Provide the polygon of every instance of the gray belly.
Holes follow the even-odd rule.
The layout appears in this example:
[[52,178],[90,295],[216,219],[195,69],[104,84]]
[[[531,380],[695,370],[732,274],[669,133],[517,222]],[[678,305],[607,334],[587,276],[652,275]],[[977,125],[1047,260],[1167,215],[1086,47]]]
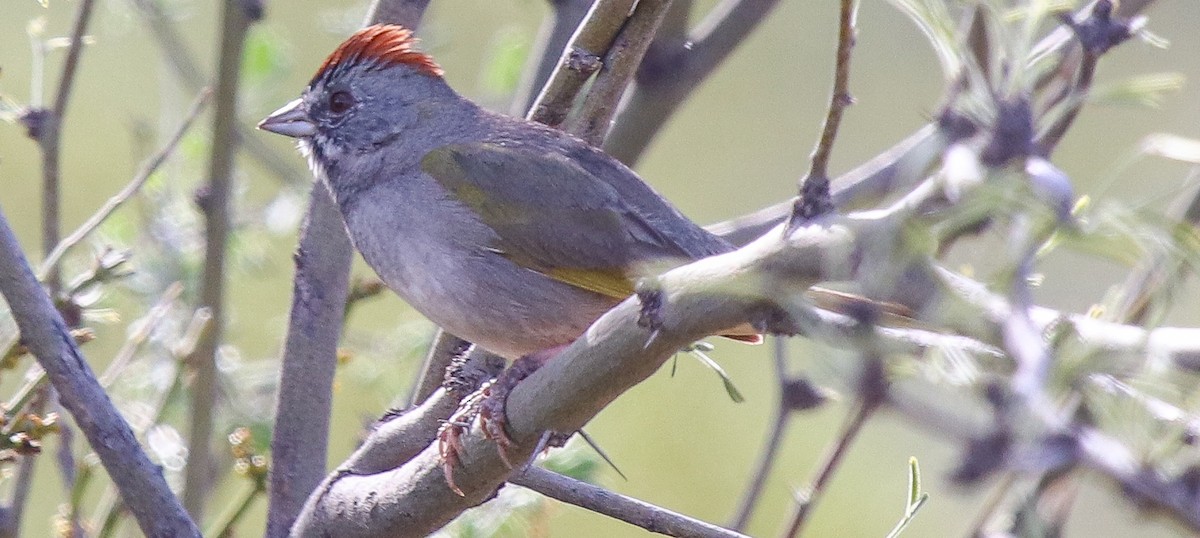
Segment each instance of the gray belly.
[[511,360],[534,352],[570,343],[583,333],[592,322],[616,303],[610,299],[566,285],[529,270],[520,268],[498,255],[465,259],[457,270],[424,278],[389,279],[388,284],[416,309],[447,331]]
[[426,206],[420,215],[409,214],[409,208],[419,207],[412,198],[391,204],[361,204],[347,222],[351,237],[369,265],[376,271],[384,282],[415,309],[449,332],[509,359],[569,343],[583,333],[592,322],[619,301],[567,285],[536,272],[516,265],[503,256],[485,248],[490,242],[492,232],[476,221],[460,207],[442,200],[425,200],[440,207]]

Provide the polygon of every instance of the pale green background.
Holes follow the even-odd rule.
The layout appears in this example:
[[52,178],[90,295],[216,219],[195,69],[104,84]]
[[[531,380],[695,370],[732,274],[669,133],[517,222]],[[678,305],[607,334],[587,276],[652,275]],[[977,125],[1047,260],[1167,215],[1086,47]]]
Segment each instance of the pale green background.
[[[831,68],[836,2],[786,2],[694,96],[655,141],[638,171],[695,220],[708,223],[741,214],[787,197],[803,169],[824,109]],[[749,397],[744,404],[732,404],[711,373],[685,358],[673,379],[664,370],[617,400],[587,427],[630,477],[626,483],[607,471],[602,482],[618,491],[714,522],[730,518],[773,414],[774,380],[767,347],[752,349],[720,343],[715,355]],[[129,131],[135,123],[175,125],[176,118],[159,119],[160,104],[182,108],[190,97],[161,89],[170,78],[142,23],[123,0],[100,0],[92,30],[98,42],[85,51],[64,138],[64,229],[72,229],[128,179],[146,150]],[[887,413],[870,423],[815,513],[809,536],[883,536],[901,513],[908,456],[920,457],[932,498],[908,532],[910,536],[959,536],[968,528],[986,489],[961,490],[944,480],[957,459],[957,449]],[[880,0],[863,4],[852,88],[858,104],[850,109],[833,159],[833,171],[844,171],[881,151],[925,122],[939,98],[942,81],[932,53],[910,22]],[[1179,195],[1186,166],[1154,160],[1139,162],[1108,184],[1113,165],[1133,151],[1143,135],[1160,131],[1200,138],[1200,90],[1191,83],[1158,109],[1088,108],[1055,159],[1091,197],[1159,207]],[[421,32],[456,89],[504,108],[503,97],[485,94],[479,67],[501,35],[533,34],[546,7],[536,0],[436,0]],[[290,75],[242,104],[247,125],[298,94],[322,58],[362,16],[362,1],[270,1],[267,22],[258,29],[285,41]],[[276,239],[268,266],[234,274],[230,297],[237,311],[228,333],[250,359],[278,353],[290,297],[292,235]],[[1165,52],[1135,41],[1104,60],[1097,78],[1105,82],[1136,74],[1185,69],[1192,81],[1200,77],[1200,11],[1193,0],[1168,0],[1152,13],[1150,28],[1173,43]],[[807,481],[814,463],[846,410],[840,404],[797,419],[749,532],[775,536],[791,508],[791,492]],[[37,251],[39,163],[36,148],[17,125],[0,125],[0,203],[27,248]],[[33,0],[2,0],[0,19],[0,93],[27,100],[30,58],[24,24],[33,17],[46,15],[51,36],[67,33],[76,2],[53,0],[45,10]],[[1138,514],[1104,480],[1089,475],[1068,530],[1071,536],[1171,536],[1183,531]],[[382,412],[389,398],[355,388],[376,375],[394,387],[406,383],[416,365],[409,357],[388,370],[341,370],[330,465],[347,455],[362,419]],[[1044,303],[1084,310],[1122,277],[1122,267],[1062,254],[1045,263]],[[366,349],[374,329],[392,334],[400,322],[424,335],[430,327],[395,298],[365,306],[352,320],[349,344]],[[557,502],[549,529],[530,529],[548,536],[639,536],[645,532]],[[217,2],[180,2],[187,17],[178,27],[209,68],[216,51]],[[60,492],[55,470],[44,460],[27,519],[26,536],[44,536]],[[797,364],[827,379],[841,356],[826,349],[797,346]],[[90,359],[103,365],[124,336],[124,322],[98,328],[99,340],[85,348]],[[251,168],[241,178],[252,200],[264,200],[278,187],[276,181]],[[243,529],[246,536],[259,534],[265,501]],[[1197,322],[1195,306],[1187,305],[1177,320]],[[47,78],[55,80],[61,55],[54,55]],[[270,144],[286,149],[288,141],[263,134]],[[217,495],[212,512],[230,495]]]

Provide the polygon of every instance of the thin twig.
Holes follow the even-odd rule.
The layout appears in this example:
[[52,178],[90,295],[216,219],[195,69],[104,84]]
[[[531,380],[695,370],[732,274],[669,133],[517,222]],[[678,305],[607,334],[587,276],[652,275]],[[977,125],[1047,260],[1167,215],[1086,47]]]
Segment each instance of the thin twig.
[[141,448],[128,425],[95,379],[86,360],[69,336],[67,328],[52,302],[35,277],[6,219],[0,212],[0,291],[6,299],[23,338],[59,392],[63,406],[74,416],[92,448],[98,455],[145,534],[152,537],[179,536],[199,536],[199,532],[168,487],[159,467],[152,463]]
[[43,261],[39,268],[39,276],[43,279],[47,279],[50,273],[67,251],[76,245],[102,224],[112,213],[138,192],[145,183],[169,157],[190,128],[194,121],[204,109],[212,92],[206,89],[197,96],[180,126],[159,151],[144,163],[142,167],[130,182],[120,191],[107,200],[103,206],[77,229],[58,243]]
[[222,538],[234,536],[235,525],[246,515],[254,504],[265,492],[260,486],[250,485],[236,502],[229,506],[225,512],[218,516],[214,523],[207,529],[205,535],[214,538]]
[[1085,49],[1076,82],[1064,92],[1063,96],[1059,101],[1067,109],[1058,120],[1047,129],[1036,141],[1037,153],[1044,156],[1049,156],[1064,136],[1077,117],[1086,101],[1086,96],[1090,91],[1099,58],[1098,55]]
[[509,482],[538,492],[551,498],[608,516],[652,532],[670,536],[708,538],[745,538],[745,535],[708,523],[629,497],[535,466],[530,466],[510,477]]
[[[928,124],[891,148],[836,180],[833,186],[835,205],[842,209],[877,200],[881,196],[911,186],[897,183],[897,172],[926,168],[903,165],[903,161],[917,159],[927,161],[934,156],[940,155],[947,144],[953,141],[953,137],[947,138],[945,133],[940,133],[937,124]],[[772,205],[744,216],[711,225],[709,229],[736,245],[743,245],[787,219],[793,210],[796,199]],[[1056,53],[1073,42],[1072,29],[1061,26],[1040,41],[1029,54],[1029,63],[1040,57]],[[655,108],[648,108],[628,119],[621,113],[607,149],[628,164],[635,161],[613,144],[634,140],[637,132],[627,133],[627,125],[650,113]],[[1132,18],[1155,4],[1157,0],[1125,0],[1117,5],[1115,16],[1126,19]],[[631,110],[642,110],[633,106],[641,92],[635,91],[627,108]],[[919,175],[908,173],[900,175],[912,181],[920,180]],[[675,100],[664,100],[663,104],[669,105]]]
[[[60,233],[60,187],[61,129],[84,44],[83,37],[90,20],[95,0],[83,0],[79,5],[70,38],[70,42],[52,109],[47,114],[39,128],[38,141],[42,151],[43,161],[42,231],[43,253],[48,254],[59,241]],[[46,281],[52,292],[56,294],[61,282],[61,274],[52,270]]]
[[983,503],[982,508],[975,517],[969,531],[966,536],[973,538],[981,538],[988,536],[985,532],[989,523],[1003,505],[1004,501],[1012,487],[1016,484],[1017,473],[1009,472],[999,479],[999,483]]
[[[68,509],[62,514],[70,528],[70,536],[84,538],[88,536],[83,527],[80,515],[83,495],[94,474],[93,469],[94,465],[87,463],[80,464],[75,460],[74,449],[75,430],[73,425],[64,422],[59,425],[59,443],[56,449],[56,459],[63,482],[65,492],[68,498]],[[64,411],[55,397],[54,408],[56,412]],[[62,416],[66,416],[66,412],[62,412]]]
[[241,0],[226,0],[223,7],[218,72],[214,94],[215,108],[208,176],[208,182],[198,200],[205,219],[205,254],[201,280],[199,306],[208,309],[212,316],[211,326],[189,360],[189,366],[193,373],[190,394],[188,445],[188,460],[182,497],[185,506],[193,517],[200,521],[214,476],[212,446],[214,410],[217,398],[217,376],[216,357],[223,335],[227,245],[231,231],[232,179],[237,146],[234,133],[238,122],[237,107],[242,61],[247,32],[252,21],[248,5]]
[[828,164],[844,111],[853,101],[849,88],[851,54],[856,38],[855,24],[858,4],[856,0],[841,0],[840,6],[838,40],[833,88],[826,116],[818,143],[812,154],[809,172],[800,182],[800,197],[793,212],[792,224],[800,223],[826,214],[834,209],[830,193],[830,179],[828,175]]
[[[145,442],[144,436],[153,426],[159,424],[168,404],[177,400],[176,396],[181,390],[186,370],[183,365],[185,359],[192,354],[196,346],[211,325],[211,316],[206,309],[197,309],[181,335],[177,339],[170,351],[174,361],[170,364],[175,368],[170,383],[165,389],[155,396],[143,428],[134,432],[141,442]],[[116,531],[119,524],[128,511],[118,495],[113,495],[110,487],[98,507],[97,516],[92,520],[101,522],[101,528],[97,535],[102,538],[111,537]]]
[[529,110],[527,118],[554,127],[561,125],[571,110],[576,96],[586,82],[601,66],[601,60],[625,22],[635,4],[634,0],[596,0],[575,33],[546,84]]
[[[169,288],[147,315],[140,330],[130,335],[98,382],[106,389],[128,362],[136,350],[147,338],[155,325],[165,316],[167,309],[182,291],[182,286],[176,283]],[[19,536],[21,517],[27,492],[32,482],[32,474],[36,460],[31,456],[24,456],[21,461],[14,487],[11,501],[0,525],[0,536]],[[26,399],[33,398],[29,413],[40,415],[45,405],[44,399],[55,395],[53,391],[43,390],[47,377],[45,370],[40,370],[35,377],[27,382],[9,404],[4,407],[14,413],[23,411]],[[61,472],[70,490],[73,481],[74,465],[71,460],[70,438],[71,432],[68,425],[64,424],[59,426],[61,442],[58,450]],[[72,527],[80,527],[73,512],[71,521]]]
[[[95,0],[83,0],[78,6],[52,108],[40,118],[37,134],[37,140],[42,153],[42,187],[41,220],[43,253],[48,255],[59,241],[61,231],[60,200],[61,178],[60,166],[62,129],[84,44],[84,35],[90,22]],[[7,508],[6,529],[19,534],[23,514],[36,467],[34,456],[26,455],[22,459],[14,487],[12,500]],[[34,412],[39,414],[44,411],[47,400],[52,398],[52,391],[44,386],[40,388],[32,406]],[[45,279],[50,295],[57,295],[61,286],[61,273],[53,269]]]
[[776,459],[792,410],[786,403],[788,375],[786,364],[786,339],[776,337],[773,341],[776,376],[779,386],[779,397],[776,408],[776,414],[760,457],[759,463],[749,485],[746,489],[731,528],[740,532],[745,530],[761,495]]
[[138,323],[136,330],[131,332],[106,369],[99,379],[100,384],[106,388],[115,381],[129,364],[142,346],[150,337],[158,326],[167,316],[175,302],[183,291],[182,283],[176,282],[167,287],[153,306]]
[[567,130],[593,145],[601,146],[610,129],[620,101],[634,75],[671,5],[672,0],[640,0],[635,9],[612,42],[602,61],[602,67],[583,101],[578,114],[568,125]]
[[807,488],[800,495],[787,532],[782,535],[787,538],[798,536],[813,508],[826,488],[830,480],[842,462],[850,447],[856,439],[862,428],[878,406],[878,402],[863,398],[856,406],[844,425],[840,433],[827,453],[823,462],[819,467],[818,473]]

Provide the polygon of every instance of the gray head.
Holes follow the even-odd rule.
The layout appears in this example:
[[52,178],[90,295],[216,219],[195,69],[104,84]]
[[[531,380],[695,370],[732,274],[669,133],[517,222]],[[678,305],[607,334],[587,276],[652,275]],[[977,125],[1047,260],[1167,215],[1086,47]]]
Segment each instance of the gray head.
[[410,30],[397,25],[376,25],[359,30],[338,47],[323,63],[301,97],[282,107],[260,123],[258,128],[298,139],[316,173],[332,180],[339,170],[357,167],[360,158],[379,158],[377,150],[402,137],[414,140],[428,138],[438,122],[429,120],[456,108],[446,106],[447,102],[464,102],[442,79],[442,70],[429,56],[414,49],[415,39]]

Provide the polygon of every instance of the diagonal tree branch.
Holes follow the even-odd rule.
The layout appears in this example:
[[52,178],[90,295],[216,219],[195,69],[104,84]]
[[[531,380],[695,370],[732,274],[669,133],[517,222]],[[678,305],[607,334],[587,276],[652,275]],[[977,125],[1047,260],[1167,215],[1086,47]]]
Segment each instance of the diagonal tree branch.
[[37,282],[7,221],[0,212],[0,291],[8,303],[26,344],[34,354],[59,393],[63,407],[69,411],[119,490],[125,503],[147,537],[159,538],[200,536],[199,532],[169,488],[158,466],[151,462],[138,443],[133,433],[100,385],[71,337],[66,326],[49,297]]
[[[575,431],[620,394],[649,375],[680,348],[695,339],[750,320],[773,320],[769,329],[790,334],[802,329],[807,334],[821,334],[811,329],[824,323],[794,302],[804,290],[819,280],[847,280],[898,264],[897,260],[862,256],[855,236],[869,244],[877,244],[881,233],[896,233],[896,222],[890,218],[852,218],[800,228],[789,235],[772,232],[736,252],[710,258],[670,271],[642,290],[641,297],[628,300],[598,320],[580,340],[516,387],[508,399],[509,432],[516,444],[508,455],[515,461],[528,459],[543,431]],[[301,536],[422,536],[438,528],[464,510],[488,499],[510,474],[492,445],[477,428],[464,438],[466,453],[455,479],[464,496],[451,491],[444,478],[437,446],[428,446],[402,466],[366,475],[346,472],[333,474],[319,494],[311,498],[293,532]],[[1195,356],[1200,329],[1159,328],[1151,331],[1033,307],[1030,317],[1041,330],[1069,318],[1081,340],[1102,353],[1147,353],[1169,358]],[[975,328],[976,337],[997,341],[1011,308],[1001,299],[962,281],[918,286],[924,304],[937,304],[946,293],[978,305],[983,326]],[[1164,506],[1181,506],[1166,484],[1129,473],[1120,455],[1105,459],[1096,451],[1088,464],[1127,484],[1136,479],[1138,487]],[[862,343],[860,335],[835,344],[852,348]],[[1087,439],[1097,451],[1110,439]]]
[[[698,338],[741,323],[764,307],[760,294],[728,294],[733,289],[757,289],[756,261],[759,256],[785,256],[772,262],[772,267],[786,267],[792,282],[803,282],[807,273],[820,270],[812,252],[792,242],[790,249],[777,248],[782,242],[771,239],[736,254],[708,258],[662,276],[654,317],[662,322],[652,331],[638,324],[642,305],[633,297],[595,322],[589,333],[517,386],[508,399],[509,432],[516,444],[508,453],[514,461],[527,461],[543,431],[575,431],[625,390],[649,376],[681,347]],[[311,499],[293,532],[300,536],[424,536],[443,525],[465,509],[487,500],[512,472],[503,464],[494,446],[476,428],[464,438],[465,454],[455,481],[464,493],[462,497],[450,489],[443,475],[437,445],[430,445],[401,467],[370,475],[345,474],[334,477],[327,490]]]
[[621,29],[635,4],[634,0],[596,0],[571,39],[549,79],[528,111],[527,118],[554,127],[559,127],[566,119],[574,103],[575,98],[586,82],[602,65],[602,58]]
[[671,536],[705,538],[747,538],[743,534],[698,520],[577,480],[534,466],[530,466],[510,477],[510,483],[530,489],[552,498],[590,510],[643,528],[648,531]]
[[574,32],[588,12],[592,4],[590,0],[550,0],[552,11],[544,20],[536,38],[532,54],[522,76],[510,107],[510,115],[521,116],[530,110],[540,90],[550,77]]
[[601,146],[609,130],[619,102],[671,5],[671,0],[640,0],[632,13],[612,42],[602,61],[602,66],[581,106],[578,114],[564,128],[592,145]]
[[78,244],[97,228],[117,209],[135,195],[171,154],[190,128],[193,122],[205,108],[208,103],[211,92],[204,88],[193,102],[179,127],[159,151],[146,162],[130,182],[109,200],[77,229],[57,244],[45,258],[39,268],[39,277],[45,280],[67,251]]

